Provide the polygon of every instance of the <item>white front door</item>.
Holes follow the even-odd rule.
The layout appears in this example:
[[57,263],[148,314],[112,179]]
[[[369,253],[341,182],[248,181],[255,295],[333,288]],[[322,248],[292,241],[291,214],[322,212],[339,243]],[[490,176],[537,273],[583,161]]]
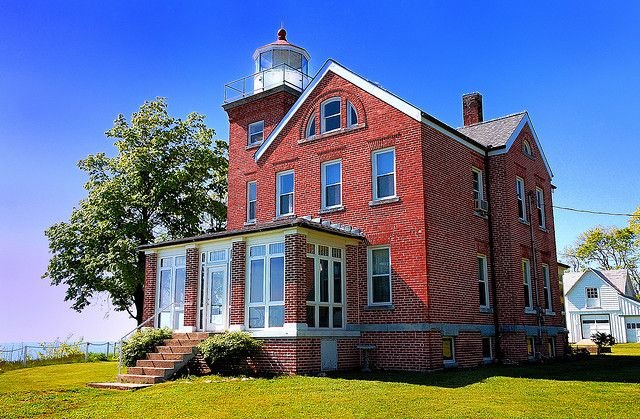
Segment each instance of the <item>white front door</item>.
[[227,268],[225,264],[221,266],[215,266],[207,268],[207,277],[204,303],[205,307],[205,319],[204,330],[209,331],[221,331],[225,330],[227,326],[228,310],[228,289]]
[[160,261],[158,281],[157,285],[158,291],[156,311],[160,313],[157,322],[158,327],[166,327],[175,330],[183,329],[184,323],[184,314],[185,280],[186,275],[185,264],[185,255],[177,255],[179,256],[161,257]]
[[582,315],[582,339],[590,339],[592,335],[597,332],[601,332],[611,334],[609,315]]

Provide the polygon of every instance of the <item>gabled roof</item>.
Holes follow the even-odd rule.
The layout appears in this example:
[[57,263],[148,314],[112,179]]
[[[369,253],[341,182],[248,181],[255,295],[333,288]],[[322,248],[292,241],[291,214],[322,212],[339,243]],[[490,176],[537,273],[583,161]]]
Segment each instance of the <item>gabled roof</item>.
[[629,278],[627,269],[611,270],[600,270],[589,268],[587,270],[580,272],[571,272],[563,274],[563,282],[566,295],[572,289],[587,272],[593,272],[601,279],[616,290],[620,295],[633,298],[632,290],[628,289]]
[[[460,143],[481,154],[485,154],[489,149],[489,155],[496,155],[506,153],[513,144],[523,127],[528,124],[547,170],[550,177],[553,175],[531,122],[526,111],[458,129],[453,128],[385,89],[350,70],[329,58],[318,72],[312,81],[255,153],[254,159],[258,161],[302,105],[328,73],[332,72],[412,118],[428,125]],[[496,139],[492,139],[492,135],[496,135]]]
[[528,125],[547,171],[550,177],[554,177],[540,142],[534,129],[527,112],[523,111],[518,113],[513,114],[467,126],[458,128],[458,131],[473,139],[484,146],[493,149],[488,155],[496,155],[503,154],[509,151],[523,128]]

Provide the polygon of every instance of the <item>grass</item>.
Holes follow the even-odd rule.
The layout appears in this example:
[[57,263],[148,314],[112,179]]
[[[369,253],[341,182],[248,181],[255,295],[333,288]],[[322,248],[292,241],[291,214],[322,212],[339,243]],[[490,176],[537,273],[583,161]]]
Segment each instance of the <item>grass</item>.
[[85,354],[70,355],[57,358],[50,358],[31,360],[27,360],[26,365],[21,361],[14,361],[10,362],[4,361],[0,361],[0,374],[19,369],[45,366],[76,363],[104,361],[108,359],[116,359],[101,353],[89,353],[88,360],[85,360]]
[[92,389],[85,386],[88,381],[113,381],[117,365],[111,362],[48,366],[12,371],[0,375],[0,416],[103,417],[172,417],[287,416],[379,417],[402,416],[469,416],[492,417],[498,416],[613,417],[640,417],[640,344],[615,345],[613,354],[581,361],[534,366],[494,367],[426,374],[395,373],[347,374],[335,378],[307,377],[287,377],[268,379],[245,379],[216,377],[185,378],[134,392]]

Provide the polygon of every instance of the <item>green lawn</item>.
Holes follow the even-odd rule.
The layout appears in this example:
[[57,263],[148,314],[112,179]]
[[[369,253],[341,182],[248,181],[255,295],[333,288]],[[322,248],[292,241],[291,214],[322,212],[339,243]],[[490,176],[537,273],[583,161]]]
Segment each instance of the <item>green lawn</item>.
[[577,362],[522,367],[495,367],[427,374],[385,373],[344,375],[339,378],[289,377],[270,379],[236,379],[209,377],[177,380],[134,392],[92,389],[85,386],[88,381],[112,381],[118,365],[112,362],[45,366],[0,373],[0,417],[39,416],[68,417],[156,417],[299,416],[366,417],[413,416],[475,416],[640,417],[640,343],[614,346],[614,354]]

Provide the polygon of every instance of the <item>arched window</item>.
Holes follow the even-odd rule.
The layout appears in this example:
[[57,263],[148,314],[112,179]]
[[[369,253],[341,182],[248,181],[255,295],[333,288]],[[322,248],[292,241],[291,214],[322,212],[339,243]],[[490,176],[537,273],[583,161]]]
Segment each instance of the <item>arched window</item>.
[[321,106],[321,133],[329,132],[341,128],[341,102],[339,97],[326,100]]
[[358,123],[358,118],[356,110],[352,103],[349,101],[347,101],[347,127],[352,127],[357,125]]
[[532,149],[530,144],[526,139],[523,143],[523,153],[529,156],[533,156],[533,154]]
[[305,133],[305,137],[307,138],[311,138],[315,136],[316,130],[315,115],[312,115],[309,119],[306,129]]

